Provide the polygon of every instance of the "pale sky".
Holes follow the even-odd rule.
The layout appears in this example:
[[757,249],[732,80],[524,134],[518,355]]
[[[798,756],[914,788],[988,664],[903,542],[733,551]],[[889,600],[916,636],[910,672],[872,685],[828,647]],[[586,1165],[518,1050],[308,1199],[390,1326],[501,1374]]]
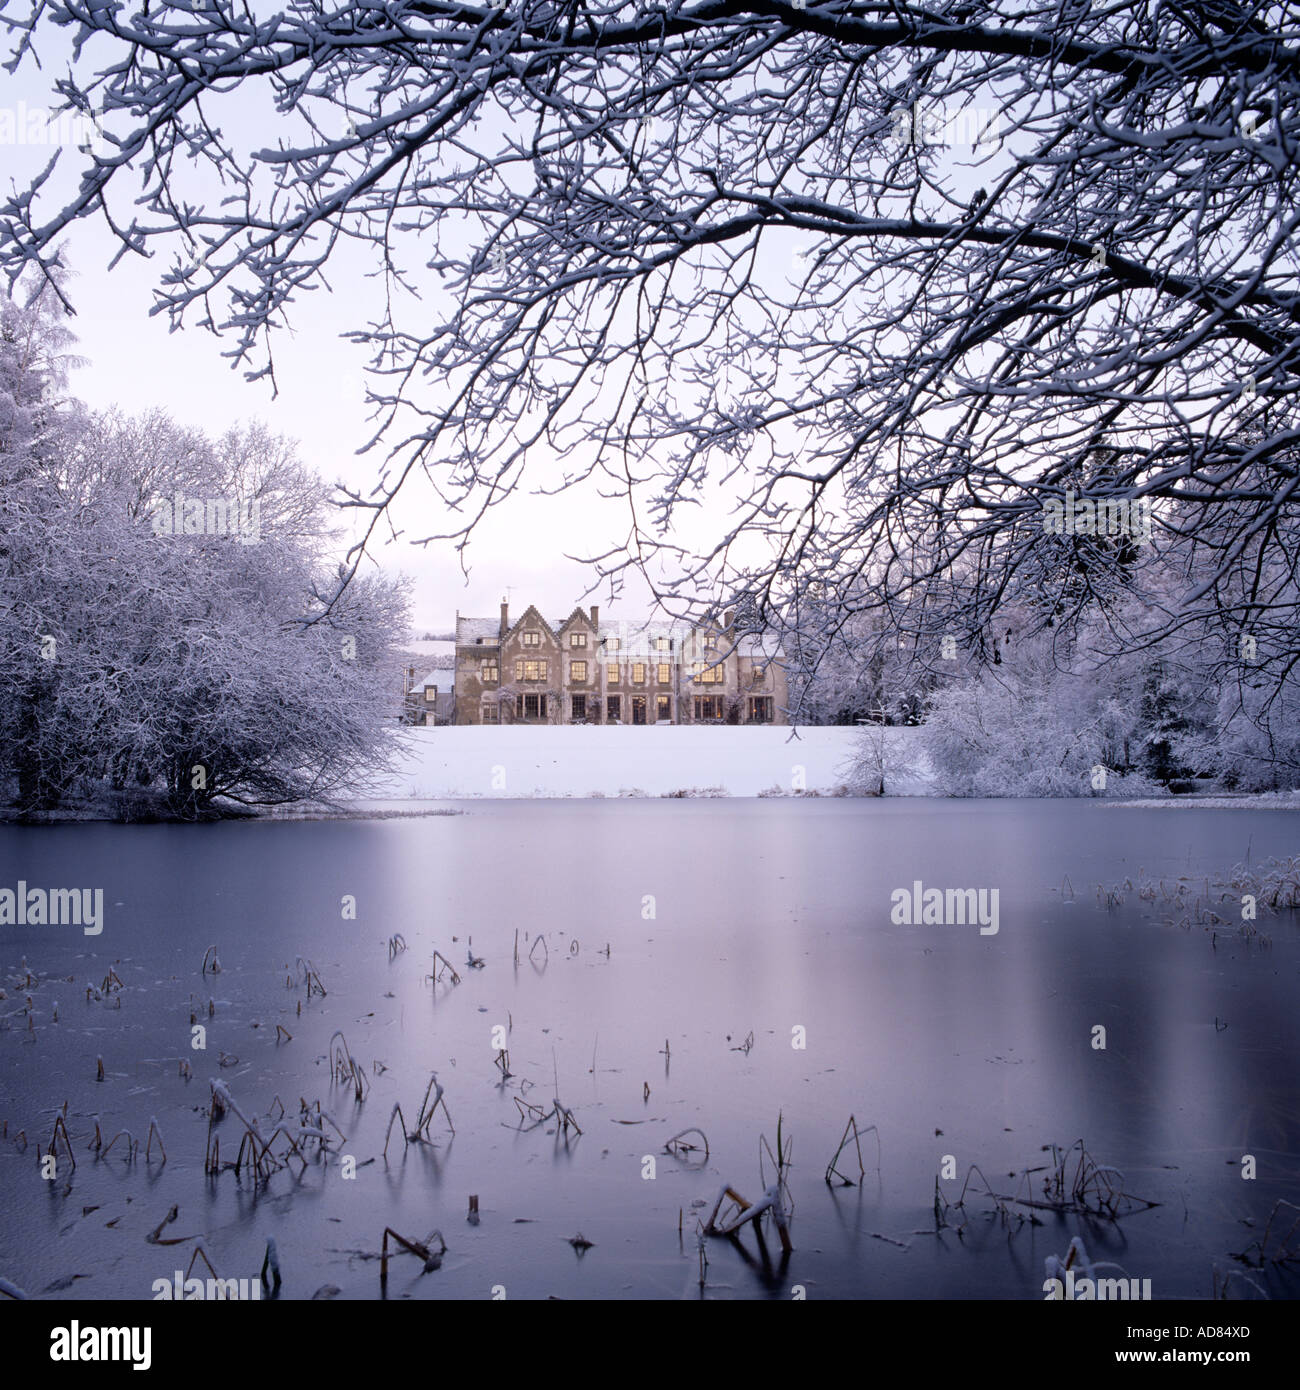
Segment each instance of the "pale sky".
[[[299,442],[300,457],[329,483],[339,479],[366,493],[378,478],[382,446],[359,458],[356,451],[371,437],[361,377],[366,353],[339,336],[370,321],[373,281],[331,270],[335,293],[303,296],[291,310],[293,328],[276,346],[278,396],[267,381],[248,383],[223,355],[233,341],[193,327],[172,333],[165,315],[151,315],[153,285],[169,265],[161,254],[149,260],[129,256],[107,269],[118,246],[101,219],[76,224],[65,241],[78,352],[89,364],[73,374],[72,391],[94,409],[116,406],[130,415],[161,406],[183,424],[217,435],[234,423],[256,418]],[[490,513],[468,556],[468,583],[450,546],[411,547],[407,538],[442,530],[439,505],[422,478],[412,478],[404,490],[395,521],[406,536],[371,551],[382,568],[413,577],[412,622],[416,631],[450,629],[456,613],[490,617],[506,595],[518,610],[534,601],[546,613],[570,612],[590,582],[590,570],[563,555],[599,551],[626,529],[626,507],[602,502],[589,492],[548,498],[520,496]],[[50,74],[25,68],[15,77],[0,71],[0,188],[22,187],[45,166],[62,136],[66,142],[51,186],[72,188],[86,157],[66,145],[68,126],[48,130]],[[649,607],[648,593],[629,590],[612,609],[607,592],[590,596],[614,617],[641,618]]]
[[[362,382],[365,351],[342,340],[343,331],[363,328],[377,317],[378,282],[365,276],[366,266],[346,246],[326,270],[333,291],[305,294],[289,308],[293,331],[282,333],[276,347],[278,396],[267,381],[248,383],[223,355],[234,343],[193,326],[171,333],[165,315],[150,315],[152,291],[178,247],[158,241],[153,259],[125,258],[107,270],[118,244],[101,219],[76,224],[65,241],[80,352],[90,363],[73,377],[73,391],[95,409],[115,405],[131,415],[161,406],[183,424],[217,435],[234,423],[259,418],[275,431],[299,441],[300,458],[323,477],[368,492],[379,476],[383,446],[360,458],[356,451],[370,438]],[[585,595],[592,571],[564,554],[601,553],[626,537],[629,519],[626,500],[601,501],[590,487],[552,497],[520,495],[490,513],[470,549],[468,582],[450,545],[413,548],[407,540],[448,528],[424,477],[411,477],[393,517],[405,538],[372,548],[372,557],[386,570],[413,577],[412,622],[416,631],[449,629],[456,613],[490,617],[507,594],[515,611],[535,601],[544,613],[568,613],[576,603],[598,602],[608,617],[638,621],[650,615],[649,586],[634,580],[613,605],[608,590]],[[47,162],[61,133],[50,134],[44,119],[58,65],[43,51],[44,73],[27,64],[15,77],[0,71],[0,186],[22,188]],[[220,127],[237,147],[257,148],[293,137],[292,120],[264,110],[257,91],[220,97]],[[699,507],[678,518],[672,541],[685,545],[715,538],[728,509],[720,490],[712,489]],[[805,238],[782,234],[765,243],[768,274],[786,277]],[[88,158],[71,145],[64,129],[64,154],[49,188],[71,191]],[[559,467],[542,458],[529,466],[530,487],[557,480]],[[210,185],[191,178],[191,192],[211,200]],[[41,212],[48,217],[62,200],[50,195]],[[139,174],[126,173],[124,191],[139,187]],[[214,305],[218,319],[228,311],[220,301]]]

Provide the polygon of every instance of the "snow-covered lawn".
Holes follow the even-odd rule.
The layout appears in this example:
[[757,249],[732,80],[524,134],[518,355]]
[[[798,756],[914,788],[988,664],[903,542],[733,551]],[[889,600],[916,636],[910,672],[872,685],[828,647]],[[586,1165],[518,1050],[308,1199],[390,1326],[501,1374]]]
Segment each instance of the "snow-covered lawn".
[[[398,773],[373,795],[384,800],[478,797],[515,797],[666,796],[679,792],[753,797],[763,794],[833,793],[846,782],[846,766],[859,733],[856,728],[834,727],[791,729],[766,726],[655,726],[461,727],[410,729],[411,748]],[[914,729],[885,729],[886,739],[911,741]],[[923,784],[901,782],[889,791],[923,793]]]

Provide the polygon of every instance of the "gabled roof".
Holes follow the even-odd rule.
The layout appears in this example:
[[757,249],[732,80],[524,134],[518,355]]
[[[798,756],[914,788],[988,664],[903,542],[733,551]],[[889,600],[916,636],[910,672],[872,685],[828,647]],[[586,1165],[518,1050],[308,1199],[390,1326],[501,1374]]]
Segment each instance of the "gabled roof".
[[[515,621],[508,630],[506,634],[506,641],[512,637],[524,627],[539,624],[554,638],[560,625],[548,622],[534,605],[529,605],[520,618]],[[533,621],[529,622],[530,616]]]
[[555,625],[554,629],[557,633],[567,628],[577,620],[590,630],[596,630],[596,625],[592,623],[590,616],[581,606],[576,606],[570,615],[559,623]]

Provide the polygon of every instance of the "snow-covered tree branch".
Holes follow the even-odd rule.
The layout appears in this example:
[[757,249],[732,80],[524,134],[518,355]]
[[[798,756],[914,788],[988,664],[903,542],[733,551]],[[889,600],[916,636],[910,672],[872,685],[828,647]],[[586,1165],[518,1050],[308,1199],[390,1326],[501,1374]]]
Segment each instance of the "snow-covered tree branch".
[[[275,373],[274,332],[336,263],[378,272],[375,317],[349,331],[371,354],[376,436],[387,453],[377,488],[344,496],[376,528],[401,491],[423,479],[448,505],[445,539],[464,546],[484,512],[520,487],[591,487],[630,499],[628,529],[591,558],[612,581],[634,564],[682,611],[740,597],[753,624],[791,624],[795,599],[818,594],[828,641],[857,614],[878,611],[926,654],[947,635],[984,654],[998,609],[1015,603],[1059,630],[1124,592],[1142,597],[1141,619],[1111,631],[1115,651],[1172,637],[1214,644],[1227,671],[1249,637],[1257,673],[1280,683],[1300,655],[1295,582],[1300,300],[1296,279],[1300,24],[1293,5],[1138,3],[830,0],[798,7],[773,0],[510,0],[500,7],[404,0],[379,5],[296,3],[262,16],[222,0],[149,9],[74,0],[7,16],[16,66],[75,45],[61,97],[101,116],[104,132],[73,196],[56,198],[44,176],[0,209],[0,262],[12,272],[43,263],[78,219],[104,218],[124,255],[165,254],[155,309],[228,335],[232,361],[253,376]],[[1077,502],[1151,504],[1140,553],[1083,525],[1067,538],[1044,530],[1044,518]],[[702,541],[694,534],[696,508],[724,496],[734,507]],[[1183,569],[1180,587],[1143,590],[1145,559]],[[357,569],[355,552],[325,608]]]

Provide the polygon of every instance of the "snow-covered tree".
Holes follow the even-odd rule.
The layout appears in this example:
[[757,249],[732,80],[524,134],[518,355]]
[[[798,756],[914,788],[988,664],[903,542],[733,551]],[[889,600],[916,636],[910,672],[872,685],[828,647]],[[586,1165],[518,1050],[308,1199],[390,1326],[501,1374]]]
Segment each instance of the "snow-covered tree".
[[[18,810],[31,814],[84,798],[123,815],[164,804],[171,814],[193,817],[233,803],[271,804],[354,791],[387,766],[393,750],[388,724],[401,699],[393,657],[407,623],[406,587],[369,576],[358,578],[326,611],[313,594],[328,585],[326,493],[284,442],[257,425],[209,441],[155,413],[147,421],[83,416],[57,436],[30,411],[12,429],[0,499],[5,524],[0,563],[0,783]],[[50,395],[39,366],[23,388],[38,403]],[[0,339],[0,377],[15,379],[10,340]],[[184,524],[160,529],[158,504],[184,514]],[[258,518],[257,534],[225,525],[232,515]]]
[[[103,115],[104,131],[73,194],[54,177],[16,191],[0,209],[0,266],[42,265],[77,219],[103,216],[127,254],[160,253],[162,307],[231,335],[234,365],[270,374],[272,338],[302,296],[367,247],[384,285],[373,320],[347,326],[373,353],[376,424],[393,446],[378,489],[348,496],[374,529],[410,480],[431,479],[458,543],[528,475],[550,489],[589,484],[629,494],[631,527],[593,557],[603,574],[640,564],[677,609],[743,600],[757,624],[785,623],[798,593],[832,593],[897,621],[900,604],[921,621],[920,647],[953,633],[973,652],[1009,602],[1055,630],[1079,622],[1126,563],[1121,551],[1084,529],[1066,547],[1042,525],[1082,485],[1086,502],[1154,501],[1153,549],[1181,546],[1190,564],[1172,606],[1151,606],[1141,640],[1184,633],[1219,616],[1220,582],[1257,550],[1290,563],[1300,342],[1295,233],[1300,222],[1300,29],[1293,6],[1249,0],[1204,4],[970,0],[504,0],[390,0],[381,6],[291,0],[280,10],[31,0],[5,14],[19,71],[56,57],[62,98]],[[1276,682],[1300,648],[1300,597],[1268,586],[1246,601],[1270,616],[1279,654],[1263,673]],[[684,543],[695,506],[731,495],[737,510],[701,543]],[[1234,535],[1209,539],[1227,509]],[[274,130],[246,112],[274,108]]]
[[922,746],[940,793],[959,796],[1082,796],[1157,789],[1132,763],[1135,721],[1132,705],[1116,695],[1109,682],[1116,670],[1114,663],[1088,676],[1063,670],[1054,661],[1049,641],[1032,638],[1018,649],[1016,659],[935,693],[924,725]]

